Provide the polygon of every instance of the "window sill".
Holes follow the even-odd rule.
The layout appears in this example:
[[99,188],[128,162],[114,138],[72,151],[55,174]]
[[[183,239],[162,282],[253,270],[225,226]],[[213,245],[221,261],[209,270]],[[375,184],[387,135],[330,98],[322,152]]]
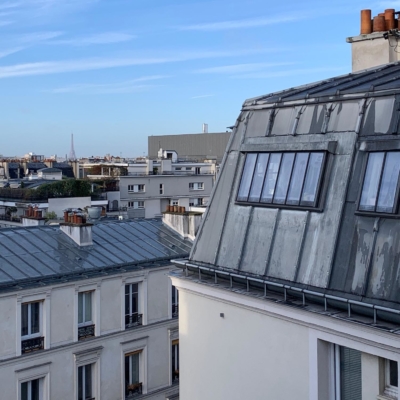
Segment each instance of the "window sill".
[[377,217],[385,218],[396,219],[400,219],[400,215],[396,213],[397,214],[386,213],[382,213],[363,211],[355,211],[355,215],[363,216],[368,217],[379,218]]
[[397,396],[392,396],[384,394],[382,394],[377,396],[377,400],[393,400],[397,399]]

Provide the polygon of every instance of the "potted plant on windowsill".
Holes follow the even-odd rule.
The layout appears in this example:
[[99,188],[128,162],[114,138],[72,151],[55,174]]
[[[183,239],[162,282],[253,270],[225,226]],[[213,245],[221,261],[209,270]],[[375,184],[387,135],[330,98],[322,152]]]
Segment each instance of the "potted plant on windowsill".
[[127,389],[130,395],[131,394],[140,393],[141,384],[139,383],[135,383],[133,384],[129,384],[127,387]]

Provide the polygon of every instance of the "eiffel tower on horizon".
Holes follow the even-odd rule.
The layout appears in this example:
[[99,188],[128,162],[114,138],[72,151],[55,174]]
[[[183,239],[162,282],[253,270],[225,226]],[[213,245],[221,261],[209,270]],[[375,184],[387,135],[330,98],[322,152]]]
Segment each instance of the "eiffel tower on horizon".
[[71,135],[71,146],[69,155],[69,159],[72,160],[76,160],[76,156],[74,148],[73,133]]

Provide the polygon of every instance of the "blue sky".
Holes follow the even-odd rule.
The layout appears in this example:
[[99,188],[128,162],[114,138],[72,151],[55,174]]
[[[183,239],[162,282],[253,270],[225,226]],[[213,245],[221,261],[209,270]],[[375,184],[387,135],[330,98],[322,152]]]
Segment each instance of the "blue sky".
[[371,8],[374,16],[386,8],[400,8],[400,1],[337,0],[329,2],[311,1],[222,0],[204,1],[180,0],[0,0],[0,130],[1,138],[0,153],[7,156],[22,155],[31,151],[40,154],[62,156],[69,152],[70,134],[74,133],[77,156],[104,155],[140,156],[147,153],[147,136],[162,134],[199,133],[203,122],[209,123],[209,132],[223,131],[235,122],[243,102],[247,98],[350,72],[351,68],[351,48],[344,38],[359,34],[360,9]]

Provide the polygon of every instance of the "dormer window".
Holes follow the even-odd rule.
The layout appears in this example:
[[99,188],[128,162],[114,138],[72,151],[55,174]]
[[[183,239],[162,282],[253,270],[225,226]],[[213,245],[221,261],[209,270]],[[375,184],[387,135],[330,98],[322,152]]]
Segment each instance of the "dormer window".
[[308,207],[316,208],[317,206],[321,183],[321,178],[325,162],[325,152],[278,152],[274,153],[247,153],[237,198],[237,202],[255,203],[273,206],[291,206]]
[[397,207],[399,195],[400,151],[392,151],[390,152],[369,152],[359,204],[359,211],[393,214],[397,212]]

